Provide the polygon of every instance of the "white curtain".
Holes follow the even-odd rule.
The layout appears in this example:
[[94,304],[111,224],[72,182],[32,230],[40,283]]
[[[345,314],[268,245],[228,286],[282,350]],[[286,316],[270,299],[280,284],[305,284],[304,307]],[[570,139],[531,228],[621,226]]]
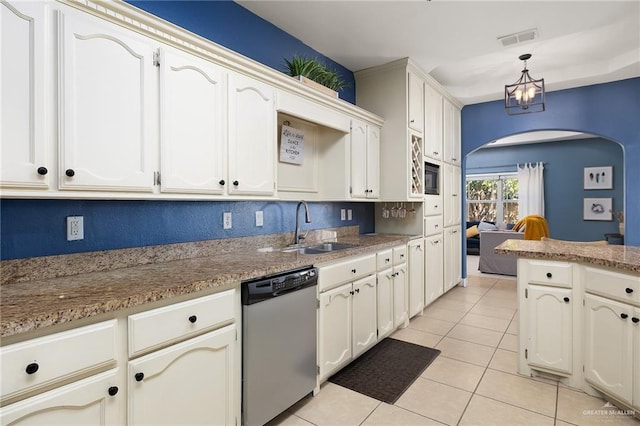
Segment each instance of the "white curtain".
[[533,165],[529,163],[521,165],[519,163],[517,168],[518,174],[518,181],[519,189],[518,193],[519,199],[519,218],[534,214],[544,216],[544,181],[543,174],[544,166],[541,161]]

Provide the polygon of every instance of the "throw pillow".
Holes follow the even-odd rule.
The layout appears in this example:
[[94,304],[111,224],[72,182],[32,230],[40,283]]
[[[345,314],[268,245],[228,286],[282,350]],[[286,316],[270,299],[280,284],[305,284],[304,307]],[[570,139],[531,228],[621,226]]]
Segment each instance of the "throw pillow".
[[478,226],[478,230],[480,231],[484,231],[497,230],[497,226],[493,224],[486,222],[481,221]]
[[467,238],[471,238],[476,236],[479,235],[478,225],[474,225],[471,227],[466,229],[466,236]]

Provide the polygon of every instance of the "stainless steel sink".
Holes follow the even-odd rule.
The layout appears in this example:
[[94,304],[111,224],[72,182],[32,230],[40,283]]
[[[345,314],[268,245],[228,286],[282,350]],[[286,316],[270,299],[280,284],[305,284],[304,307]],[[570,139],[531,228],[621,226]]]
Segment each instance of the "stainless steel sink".
[[289,247],[282,250],[284,252],[296,252],[300,254],[322,254],[330,252],[335,251],[343,250],[355,247],[357,246],[355,244],[345,243],[327,242],[329,243],[324,243],[307,246],[299,247]]

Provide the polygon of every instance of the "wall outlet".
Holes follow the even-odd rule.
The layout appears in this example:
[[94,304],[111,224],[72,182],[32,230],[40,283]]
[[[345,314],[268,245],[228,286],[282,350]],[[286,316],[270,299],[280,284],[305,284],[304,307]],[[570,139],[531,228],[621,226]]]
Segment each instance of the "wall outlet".
[[230,212],[224,212],[223,215],[223,229],[231,229],[232,227],[232,213]]
[[255,214],[255,226],[258,227],[262,227],[263,225],[263,211],[256,211]]
[[345,209],[341,209],[341,221],[347,220],[346,219],[346,211]]
[[83,240],[84,238],[83,220],[83,216],[69,216],[66,218],[67,230],[67,241]]
[[353,217],[352,214],[352,209],[348,209],[347,212],[347,220],[350,221],[351,221]]

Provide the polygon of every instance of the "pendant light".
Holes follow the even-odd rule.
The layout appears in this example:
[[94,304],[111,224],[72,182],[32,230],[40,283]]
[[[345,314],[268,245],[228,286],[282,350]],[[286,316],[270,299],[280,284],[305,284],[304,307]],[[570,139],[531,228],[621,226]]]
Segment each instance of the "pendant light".
[[538,112],[543,112],[545,109],[545,96],[544,79],[535,80],[529,74],[527,67],[526,61],[531,58],[532,54],[524,54],[519,56],[520,60],[524,61],[524,68],[521,76],[518,81],[510,85],[505,85],[505,108],[509,115],[514,115]]

